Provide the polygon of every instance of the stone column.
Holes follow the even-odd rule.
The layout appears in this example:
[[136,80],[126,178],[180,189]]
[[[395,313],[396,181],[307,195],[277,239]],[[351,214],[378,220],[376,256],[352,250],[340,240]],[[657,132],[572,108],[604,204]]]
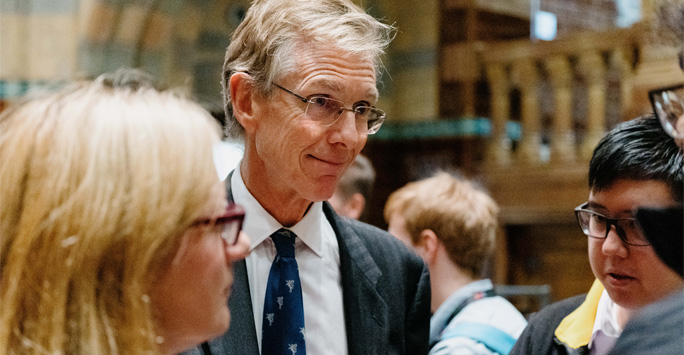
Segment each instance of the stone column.
[[491,134],[486,153],[486,160],[487,164],[498,166],[508,165],[510,162],[510,150],[506,133],[506,125],[509,119],[510,107],[510,85],[505,66],[500,63],[491,63],[486,66],[486,73],[491,95]]
[[627,115],[631,104],[630,100],[632,93],[632,78],[633,74],[631,66],[631,58],[626,55],[629,48],[616,48],[611,54],[611,66],[619,73],[620,91],[620,110],[621,120],[625,121],[634,118]]
[[572,125],[572,90],[573,76],[570,64],[568,58],[562,55],[557,55],[546,59],[545,64],[550,80],[554,90],[554,114],[552,123],[551,142],[551,159],[552,163],[563,163],[575,160],[575,137]]
[[587,129],[585,137],[580,149],[580,156],[585,159],[589,159],[591,156],[595,147],[605,133],[605,120],[606,80],[605,76],[606,68],[601,54],[597,51],[592,51],[583,52],[579,58],[578,67],[579,73],[585,80],[587,87]]
[[522,135],[518,153],[518,159],[522,162],[535,164],[540,161],[540,127],[541,125],[537,90],[539,86],[539,76],[535,62],[530,58],[519,60],[513,64],[513,76],[521,91],[521,123]]

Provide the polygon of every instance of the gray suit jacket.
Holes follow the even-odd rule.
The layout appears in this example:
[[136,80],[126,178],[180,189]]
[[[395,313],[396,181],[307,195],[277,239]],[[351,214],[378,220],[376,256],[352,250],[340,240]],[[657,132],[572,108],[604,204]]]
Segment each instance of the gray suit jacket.
[[643,354],[676,355],[684,354],[684,290],[679,290],[674,294],[664,299],[654,303],[644,308],[627,323],[615,346],[609,354],[614,355]]
[[[373,226],[337,215],[327,201],[324,205],[324,212],[335,232],[339,244],[341,276],[348,349],[350,355],[391,354],[419,355],[428,353],[428,344],[431,296],[428,269],[421,259],[388,233]],[[207,342],[212,355],[259,355],[245,261],[234,263],[234,286],[229,302],[231,321],[229,330],[222,336]],[[207,353],[199,347],[184,353],[186,355]],[[231,192],[228,197],[232,200]]]

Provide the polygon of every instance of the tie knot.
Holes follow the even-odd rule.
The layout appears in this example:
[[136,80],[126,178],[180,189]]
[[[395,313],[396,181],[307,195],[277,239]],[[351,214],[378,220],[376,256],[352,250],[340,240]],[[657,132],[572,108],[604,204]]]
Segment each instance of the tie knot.
[[271,237],[275,245],[278,256],[283,257],[287,257],[294,258],[294,251],[295,239],[296,235],[292,231],[282,228],[277,231],[271,235]]

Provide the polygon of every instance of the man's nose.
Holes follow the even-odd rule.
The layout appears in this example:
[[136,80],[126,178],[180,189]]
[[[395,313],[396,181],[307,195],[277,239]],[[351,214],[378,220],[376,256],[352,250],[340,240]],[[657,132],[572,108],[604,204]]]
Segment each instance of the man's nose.
[[626,244],[618,233],[618,229],[617,225],[609,225],[607,235],[603,242],[602,251],[604,255],[611,256],[618,256],[623,258],[627,257],[628,253],[627,245]]
[[360,141],[362,137],[357,128],[356,115],[353,110],[347,109],[341,109],[342,112],[336,121],[331,127],[334,131],[330,138],[332,143],[341,143],[348,147],[355,147]]

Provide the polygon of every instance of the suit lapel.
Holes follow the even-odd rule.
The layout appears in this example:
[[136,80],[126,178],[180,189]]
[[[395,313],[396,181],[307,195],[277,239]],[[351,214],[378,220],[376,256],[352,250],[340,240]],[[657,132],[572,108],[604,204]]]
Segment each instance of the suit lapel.
[[[231,321],[229,330],[225,335],[216,339],[209,341],[210,348],[212,354],[231,355],[258,355],[258,344],[256,334],[251,297],[245,259],[233,264],[233,270],[234,282],[231,296],[228,303],[231,314]],[[225,182],[227,194],[227,200],[232,203],[233,199],[232,191],[230,182],[233,172],[231,172]]]
[[232,293],[228,303],[231,314],[231,319],[230,328],[225,336],[209,341],[211,352],[213,354],[229,355],[258,354],[258,346],[253,315],[253,311],[250,294],[245,261],[243,260],[233,264],[234,282]]
[[328,204],[324,202],[324,211],[334,230],[339,244],[341,274],[348,347],[350,355],[363,354],[379,354],[387,351],[387,345],[383,341],[389,338],[388,329],[388,309],[387,305],[377,290],[377,283],[382,274],[366,247],[362,242],[359,235],[348,225],[346,221],[337,215]]

